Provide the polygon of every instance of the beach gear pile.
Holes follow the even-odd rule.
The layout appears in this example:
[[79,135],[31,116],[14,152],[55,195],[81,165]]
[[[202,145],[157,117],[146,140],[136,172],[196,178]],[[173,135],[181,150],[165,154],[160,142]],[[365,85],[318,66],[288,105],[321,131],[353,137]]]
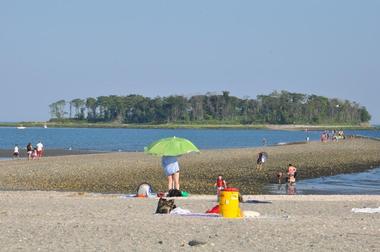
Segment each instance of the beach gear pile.
[[137,188],[135,194],[126,194],[119,197],[122,198],[131,198],[135,197],[140,198],[154,198],[159,197],[157,198],[166,197],[188,197],[190,194],[187,192],[174,189],[168,191],[170,192],[167,193],[163,192],[159,192],[155,193],[152,187],[149,183],[143,182],[145,183],[141,183]]
[[189,195],[189,193],[185,191],[181,191],[176,189],[173,189],[169,190],[169,191],[167,195],[167,197],[188,197]]
[[147,197],[155,197],[156,195],[153,191],[152,186],[149,184],[145,182],[141,184],[140,184],[137,189],[136,197],[142,198]]
[[253,211],[242,211],[239,204],[241,201],[241,197],[238,188],[227,188],[222,190],[220,196],[219,204],[208,210],[204,213],[193,213],[189,210],[178,207],[174,204],[174,199],[170,199],[160,198],[157,205],[156,214],[168,214],[185,216],[206,217],[213,217],[236,218],[241,218],[243,217],[248,218],[259,217],[260,213]]

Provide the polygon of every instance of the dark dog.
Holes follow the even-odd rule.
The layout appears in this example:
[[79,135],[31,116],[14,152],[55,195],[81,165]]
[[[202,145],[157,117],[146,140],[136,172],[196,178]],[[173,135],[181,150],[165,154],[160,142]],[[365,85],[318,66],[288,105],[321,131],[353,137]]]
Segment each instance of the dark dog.
[[158,202],[158,205],[156,210],[156,214],[169,214],[171,211],[172,210],[176,208],[176,206],[173,199],[169,200],[168,200],[164,198],[160,198]]
[[283,174],[284,176],[283,172],[280,171],[276,173],[278,184],[282,184]]

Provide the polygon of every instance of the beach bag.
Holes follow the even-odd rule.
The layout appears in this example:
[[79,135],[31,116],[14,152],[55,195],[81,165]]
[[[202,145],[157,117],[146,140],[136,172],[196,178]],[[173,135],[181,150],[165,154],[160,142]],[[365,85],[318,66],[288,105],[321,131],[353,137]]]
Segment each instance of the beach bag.
[[214,213],[219,214],[220,213],[220,209],[219,204],[210,209],[205,212],[207,213]]
[[171,191],[170,189],[167,196],[170,197],[182,197],[182,192],[179,190],[175,189],[171,189]]
[[174,203],[174,199],[170,199],[170,200],[164,198],[160,198],[158,202],[157,208],[156,210],[156,214],[169,214],[172,210],[176,208],[176,205]]
[[153,195],[153,190],[151,185],[145,182],[141,184],[140,184],[137,189],[136,197],[151,197],[149,196]]

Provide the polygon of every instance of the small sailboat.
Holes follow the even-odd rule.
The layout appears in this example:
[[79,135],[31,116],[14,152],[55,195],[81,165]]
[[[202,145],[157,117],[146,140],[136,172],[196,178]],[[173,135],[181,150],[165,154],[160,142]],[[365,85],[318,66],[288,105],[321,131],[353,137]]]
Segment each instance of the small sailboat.
[[46,124],[44,124],[43,128],[46,128],[44,129],[48,128]]

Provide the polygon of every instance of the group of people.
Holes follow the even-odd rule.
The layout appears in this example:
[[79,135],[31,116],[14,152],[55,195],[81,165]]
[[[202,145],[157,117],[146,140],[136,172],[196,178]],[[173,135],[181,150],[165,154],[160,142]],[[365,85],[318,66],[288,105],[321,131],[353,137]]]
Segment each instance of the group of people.
[[[163,156],[161,162],[164,172],[168,180],[168,191],[175,190],[179,190],[180,186],[179,179],[179,173],[180,169],[177,157],[169,156]],[[295,184],[297,175],[297,168],[293,165],[289,163],[286,174],[282,172],[277,172],[278,183],[282,185],[282,179],[285,177],[288,184],[293,186]],[[256,170],[261,171],[265,162],[266,162],[268,158],[268,154],[265,152],[259,152],[256,164]],[[219,196],[221,190],[227,188],[227,182],[223,179],[222,175],[218,175],[216,182],[214,186],[217,190],[217,195]]]
[[[288,170],[286,174],[287,175],[286,179],[289,184],[294,184],[296,180],[297,170],[295,166],[291,164],[288,165]],[[260,152],[259,151],[258,156],[256,163],[256,169],[257,171],[261,171],[268,157],[268,154],[265,152]],[[277,172],[276,176],[277,174],[278,183],[281,184],[284,177],[284,173],[280,171],[281,172]]]
[[297,175],[297,169],[294,165],[290,164],[289,163],[288,168],[286,174],[281,171],[277,172],[276,174],[278,182],[278,184],[282,184],[283,177],[284,178],[285,178],[287,183],[291,185],[295,184]]
[[[169,193],[174,190],[178,190],[180,189],[179,176],[179,170],[180,172],[179,164],[177,158],[178,157],[170,156],[163,156],[161,160],[161,164],[165,174],[168,180],[168,189]],[[222,175],[218,175],[216,183],[214,184],[215,188],[216,186],[218,198],[219,197],[220,191],[226,188],[227,188],[227,184],[225,180],[223,179]]]
[[333,134],[332,139],[333,141],[337,141],[341,139],[345,139],[346,138],[343,130],[338,131],[334,130],[333,129]]
[[330,132],[326,130],[321,134],[320,140],[322,141],[320,142],[328,142],[329,140],[336,141],[340,140],[341,139],[345,139],[345,135],[343,130],[337,131],[338,130],[333,130],[330,135]]
[[[28,159],[29,160],[33,160],[43,157],[44,147],[41,141],[39,141],[34,148],[30,142],[29,142],[26,147],[26,151]],[[20,157],[20,153],[18,144],[15,144],[13,152],[13,158],[18,158]]]

